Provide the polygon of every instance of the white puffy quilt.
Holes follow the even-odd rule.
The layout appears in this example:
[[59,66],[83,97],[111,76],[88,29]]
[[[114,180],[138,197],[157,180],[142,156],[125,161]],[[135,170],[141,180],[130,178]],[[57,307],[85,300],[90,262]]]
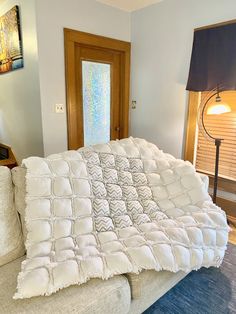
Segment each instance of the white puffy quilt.
[[26,183],[27,192],[26,203],[26,224],[28,233],[26,242],[27,258],[22,264],[22,270],[18,277],[18,290],[14,298],[27,298],[40,295],[48,295],[70,285],[83,283],[94,277],[106,279],[117,274],[133,272],[138,273],[143,269],[166,270],[174,272],[181,270],[187,272],[198,269],[203,266],[219,266],[222,261],[228,240],[228,228],[225,214],[220,208],[213,204],[199,176],[192,165],[162,152],[156,146],[141,139],[131,138],[73,151],[69,151],[44,158],[32,157],[23,161],[23,165],[27,168]]

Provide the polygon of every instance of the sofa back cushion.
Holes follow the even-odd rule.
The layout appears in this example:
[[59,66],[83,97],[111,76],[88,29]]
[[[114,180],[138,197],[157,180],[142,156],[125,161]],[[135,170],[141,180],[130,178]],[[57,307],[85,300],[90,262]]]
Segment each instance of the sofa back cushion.
[[24,255],[25,251],[23,242],[23,238],[21,230],[21,225],[19,219],[18,213],[15,209],[13,201],[13,191],[11,174],[10,170],[6,167],[0,166],[0,266],[5,264]]

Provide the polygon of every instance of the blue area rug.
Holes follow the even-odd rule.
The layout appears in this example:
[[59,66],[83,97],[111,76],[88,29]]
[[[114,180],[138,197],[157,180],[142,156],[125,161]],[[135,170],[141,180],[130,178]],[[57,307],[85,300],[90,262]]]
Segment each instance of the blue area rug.
[[229,244],[223,263],[220,268],[208,268],[210,269],[203,268],[198,271],[193,271],[178,284],[167,293],[143,313],[146,314],[229,314],[236,313],[236,245]]

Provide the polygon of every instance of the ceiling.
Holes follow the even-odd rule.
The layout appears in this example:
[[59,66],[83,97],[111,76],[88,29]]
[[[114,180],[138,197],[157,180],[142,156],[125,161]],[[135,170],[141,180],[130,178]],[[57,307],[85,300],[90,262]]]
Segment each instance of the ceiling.
[[[126,11],[131,12],[145,7],[162,1],[164,0],[95,0],[98,2],[106,4],[120,9]],[[0,0],[0,5],[2,4],[7,0]]]
[[98,2],[106,4],[120,9],[126,11],[131,12],[148,6],[162,1],[164,0],[95,0]]

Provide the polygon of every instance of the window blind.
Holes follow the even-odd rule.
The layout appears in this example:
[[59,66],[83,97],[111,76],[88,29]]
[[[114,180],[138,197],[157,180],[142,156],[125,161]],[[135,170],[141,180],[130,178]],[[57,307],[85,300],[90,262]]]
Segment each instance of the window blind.
[[[236,181],[236,91],[225,91],[220,94],[223,102],[228,104],[231,108],[231,112],[220,115],[208,115],[205,113],[204,119],[207,130],[209,130],[209,133],[216,137],[224,139],[220,148],[220,153],[219,176],[230,179]],[[203,131],[199,129],[197,140],[196,158],[195,165],[197,170],[205,173],[214,174],[215,160],[215,144],[211,141],[206,138]],[[201,94],[202,102],[206,97],[206,92],[202,92]],[[215,101],[214,97],[209,103],[208,106]]]

